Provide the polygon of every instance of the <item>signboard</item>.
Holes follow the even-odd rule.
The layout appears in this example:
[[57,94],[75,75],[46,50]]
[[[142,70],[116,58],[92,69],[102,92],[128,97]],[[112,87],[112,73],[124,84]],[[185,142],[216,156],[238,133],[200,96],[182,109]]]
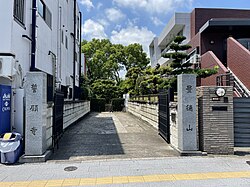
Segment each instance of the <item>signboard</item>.
[[11,122],[11,86],[1,85],[0,86],[0,108],[1,106],[0,115],[0,134],[8,132],[10,132]]

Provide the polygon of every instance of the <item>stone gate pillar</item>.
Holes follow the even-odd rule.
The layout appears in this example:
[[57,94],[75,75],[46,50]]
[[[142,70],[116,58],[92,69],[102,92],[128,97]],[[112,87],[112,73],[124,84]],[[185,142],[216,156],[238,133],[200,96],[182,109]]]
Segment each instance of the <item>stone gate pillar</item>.
[[25,133],[25,155],[31,156],[36,155],[43,155],[45,152],[47,147],[46,144],[46,126],[47,104],[47,78],[45,73],[41,72],[27,72],[27,79],[25,89],[26,113],[25,120],[26,124]]
[[182,75],[178,75],[178,108],[177,107],[178,113],[178,148],[180,152],[191,151],[197,151],[197,142],[196,121],[196,76],[192,74],[180,74]]

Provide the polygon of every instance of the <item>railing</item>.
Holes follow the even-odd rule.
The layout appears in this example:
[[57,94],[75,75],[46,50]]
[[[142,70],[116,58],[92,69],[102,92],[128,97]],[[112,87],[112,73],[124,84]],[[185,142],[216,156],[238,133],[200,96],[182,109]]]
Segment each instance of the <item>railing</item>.
[[217,86],[233,86],[234,92],[238,97],[250,97],[250,92],[244,85],[230,69],[229,70],[230,73],[220,75],[216,77],[216,82]]
[[130,97],[129,101],[132,102],[147,103],[158,103],[158,95],[156,94],[152,94],[150,95],[143,95]]

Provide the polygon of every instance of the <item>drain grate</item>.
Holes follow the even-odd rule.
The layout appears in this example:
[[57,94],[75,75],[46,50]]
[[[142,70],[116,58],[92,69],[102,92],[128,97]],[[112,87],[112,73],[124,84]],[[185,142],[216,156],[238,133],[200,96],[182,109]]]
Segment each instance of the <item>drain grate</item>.
[[69,171],[67,172],[71,171],[74,171],[78,169],[78,168],[74,166],[71,166],[64,168],[64,171]]

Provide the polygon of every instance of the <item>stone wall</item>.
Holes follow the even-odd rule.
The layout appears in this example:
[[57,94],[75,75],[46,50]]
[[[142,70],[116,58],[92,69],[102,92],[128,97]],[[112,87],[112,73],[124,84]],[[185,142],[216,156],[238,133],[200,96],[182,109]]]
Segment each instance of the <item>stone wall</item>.
[[53,120],[53,104],[48,104],[47,107],[47,116],[46,131],[46,135],[47,149],[50,149],[52,146],[52,136]]
[[64,104],[64,108],[63,125],[63,129],[65,129],[73,123],[77,121],[79,119],[85,115],[90,112],[90,101],[74,101],[76,102],[70,101],[65,101]]
[[178,119],[177,104],[177,102],[170,102],[169,108],[170,116],[170,141],[171,145],[175,148],[178,148],[178,122],[177,124]]
[[158,104],[152,103],[144,103],[132,102],[128,102],[128,104],[127,111],[141,119],[147,122],[153,126],[154,128],[158,129]]
[[198,117],[199,127],[198,125],[199,133],[199,149],[208,153],[217,154],[234,154],[234,132],[233,109],[233,87],[223,87],[226,91],[225,96],[219,97],[214,93],[218,87],[209,87],[203,86],[197,88],[198,107]]

